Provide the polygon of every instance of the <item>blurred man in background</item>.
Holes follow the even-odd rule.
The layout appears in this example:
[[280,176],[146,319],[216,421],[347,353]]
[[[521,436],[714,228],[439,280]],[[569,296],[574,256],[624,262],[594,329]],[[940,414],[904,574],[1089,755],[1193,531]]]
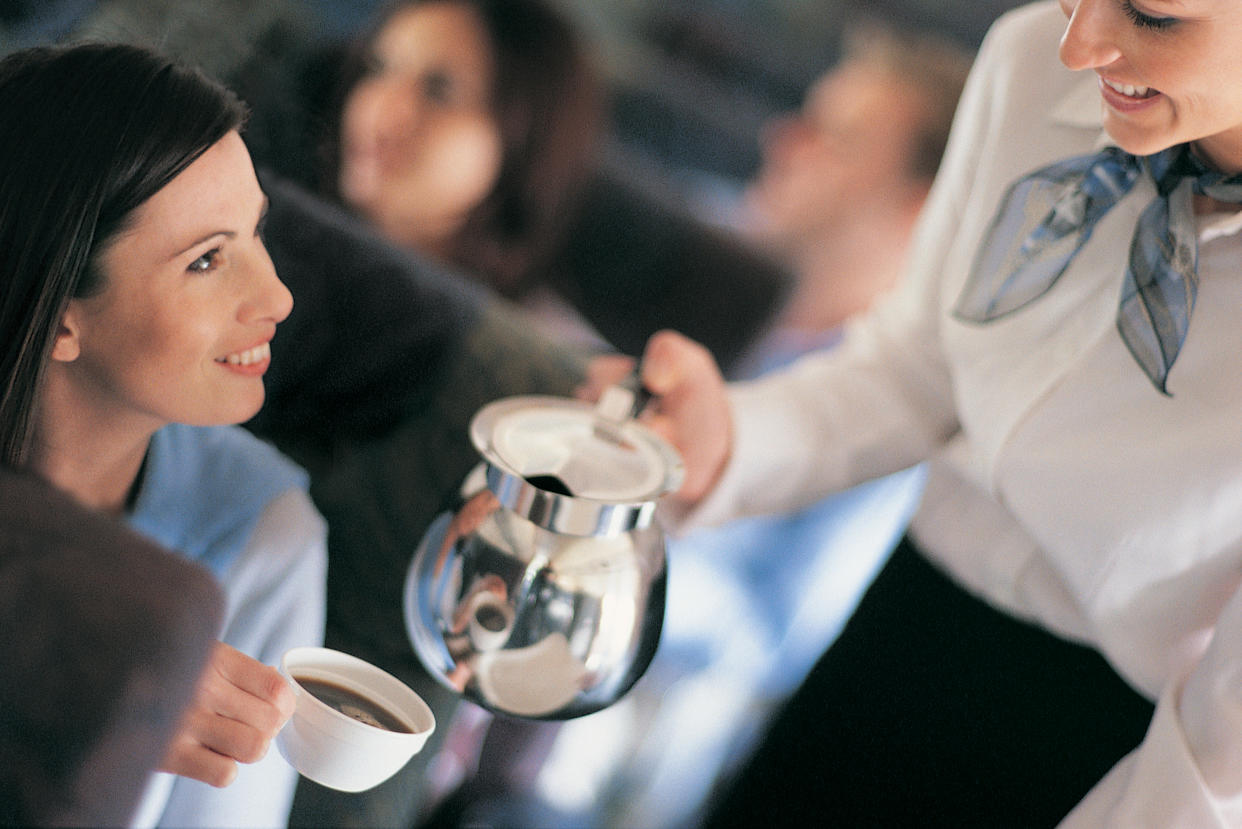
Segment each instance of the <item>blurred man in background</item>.
[[756,347],[743,371],[756,374],[799,353],[831,343],[839,326],[896,283],[904,263],[908,239],[939,165],[971,58],[969,52],[941,39],[873,26],[856,27],[846,39],[842,60],[812,84],[801,110],[771,122],[761,139],[762,165],[744,192],[740,231],[786,264],[795,280],[792,292],[773,333]]
[[[668,605],[661,647],[647,673],[628,696],[608,710],[565,725],[536,783],[545,799],[576,825],[615,826],[693,827],[701,823],[714,793],[720,792],[758,744],[769,722],[836,636],[904,530],[922,490],[922,469],[911,469],[835,496],[793,515],[745,520],[669,541]],[[769,371],[810,350],[834,345],[850,316],[865,309],[899,280],[908,240],[936,173],[971,60],[971,52],[933,37],[869,25],[851,30],[840,60],[811,86],[801,110],[773,120],[761,137],[762,165],[742,192],[737,231],[786,265],[794,282],[782,314],[735,367],[734,377],[747,377]]]

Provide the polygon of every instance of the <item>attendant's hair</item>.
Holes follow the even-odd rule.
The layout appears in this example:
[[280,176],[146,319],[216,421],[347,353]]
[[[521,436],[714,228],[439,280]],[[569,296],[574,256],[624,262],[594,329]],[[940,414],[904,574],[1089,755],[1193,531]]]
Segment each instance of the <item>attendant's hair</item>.
[[0,61],[0,262],[0,463],[21,468],[28,462],[39,396],[47,364],[69,299],[97,294],[104,286],[98,260],[111,241],[128,226],[136,209],[229,132],[242,127],[246,108],[231,92],[198,72],[142,48],[112,44],[83,44],[74,46],[38,47],[14,53]]
[[571,21],[544,0],[402,0],[388,5],[347,57],[323,145],[321,187],[339,201],[340,114],[348,94],[365,75],[374,40],[397,11],[430,2],[456,3],[478,12],[495,57],[496,76],[492,111],[499,125],[502,147],[502,166],[494,189],[473,209],[451,243],[451,263],[483,279],[504,295],[518,298],[533,286],[560,240],[593,161],[604,119],[603,87],[597,70]]

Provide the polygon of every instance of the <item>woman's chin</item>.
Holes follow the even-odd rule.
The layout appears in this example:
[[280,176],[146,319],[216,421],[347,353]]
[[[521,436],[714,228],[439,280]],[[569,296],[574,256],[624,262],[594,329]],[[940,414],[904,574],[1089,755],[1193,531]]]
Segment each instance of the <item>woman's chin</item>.
[[1104,126],[1109,137],[1119,148],[1132,155],[1141,157],[1156,154],[1178,143],[1175,137],[1165,132],[1137,129],[1134,124],[1124,122],[1120,123],[1106,116]]

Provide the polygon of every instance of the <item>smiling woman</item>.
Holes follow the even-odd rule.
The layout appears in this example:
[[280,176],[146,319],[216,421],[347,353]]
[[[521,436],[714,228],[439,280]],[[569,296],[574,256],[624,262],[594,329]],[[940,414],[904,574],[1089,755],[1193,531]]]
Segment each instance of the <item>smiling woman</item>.
[[275,755],[263,760],[268,743],[292,711],[292,692],[270,665],[289,647],[322,642],[326,559],[324,523],[310,501],[303,471],[234,425],[253,416],[263,404],[270,341],[292,307],[291,295],[277,278],[259,232],[267,204],[238,131],[246,113],[234,95],[199,74],[142,49],[102,44],[18,51],[0,64],[0,251],[0,463],[34,472],[96,510],[121,516],[144,535],[208,567],[225,589],[229,611],[194,701],[159,765],[167,773],[151,779],[136,819],[139,824],[204,825],[283,824],[297,775]]
[[[92,296],[70,299],[53,347],[45,394],[49,404],[41,430],[49,443],[59,444],[58,435],[78,433],[116,437],[116,446],[143,446],[140,438],[171,422],[207,425],[244,422],[258,411],[264,399],[262,376],[269,362],[268,344],[292,308],[292,297],[276,275],[257,230],[266,205],[243,142],[235,131],[230,131],[135,211],[125,232],[104,246],[98,260],[105,284]],[[80,480],[75,474],[64,485]]]
[[388,239],[465,271],[512,299],[524,299],[546,282],[549,258],[557,248],[597,150],[603,102],[598,73],[570,16],[545,0],[403,0],[385,7],[369,32],[358,40],[341,70],[338,106],[328,119],[324,149],[323,189],[377,226]]
[[1069,21],[1060,44],[1060,60],[1072,70],[1093,70],[1099,78],[1105,129],[1121,148],[1138,155],[1150,154],[1175,144],[1193,142],[1199,155],[1224,173],[1242,172],[1242,84],[1238,83],[1237,43],[1242,42],[1242,8],[1228,0],[1059,0]]
[[[643,358],[646,385],[664,401],[656,426],[674,438],[687,464],[686,515],[699,522],[783,511],[917,462],[928,462],[927,486],[909,535],[815,673],[824,678],[794,739],[759,757],[774,772],[753,789],[772,793],[749,815],[727,802],[725,818],[782,825],[824,813],[845,826],[1234,826],[1242,810],[1242,695],[1242,454],[1237,450],[1242,368],[1242,209],[1242,121],[1242,3],[1221,0],[1045,0],[1002,16],[985,39],[959,105],[945,158],[922,214],[904,275],[887,299],[851,321],[839,345],[751,383],[727,386],[694,344],[666,333],[653,338]],[[963,586],[1023,621],[1043,626],[1006,632],[1002,616],[971,621],[948,601]],[[1109,667],[1096,675],[1076,645],[1089,644]],[[1102,725],[1125,708],[1134,719],[1112,734]],[[937,566],[920,572],[919,552]]]

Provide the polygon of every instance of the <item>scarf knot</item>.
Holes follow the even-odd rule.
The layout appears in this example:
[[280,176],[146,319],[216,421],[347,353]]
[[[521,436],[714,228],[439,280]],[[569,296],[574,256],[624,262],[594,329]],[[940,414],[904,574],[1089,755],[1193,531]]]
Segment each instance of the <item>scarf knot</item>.
[[1143,209],[1134,230],[1120,296],[1117,320],[1118,332],[1137,362],[1160,393],[1167,394],[1167,377],[1185,340],[1197,293],[1197,238],[1192,201],[1195,192],[1228,203],[1242,203],[1242,174],[1231,177],[1207,168],[1185,144],[1139,158],[1114,147],[1055,163],[1024,176],[1009,188],[974,261],[972,270],[952,312],[961,320],[985,324],[1019,311],[1049,291],[1085,244],[1097,224],[1145,175],[1153,181],[1158,195]]

